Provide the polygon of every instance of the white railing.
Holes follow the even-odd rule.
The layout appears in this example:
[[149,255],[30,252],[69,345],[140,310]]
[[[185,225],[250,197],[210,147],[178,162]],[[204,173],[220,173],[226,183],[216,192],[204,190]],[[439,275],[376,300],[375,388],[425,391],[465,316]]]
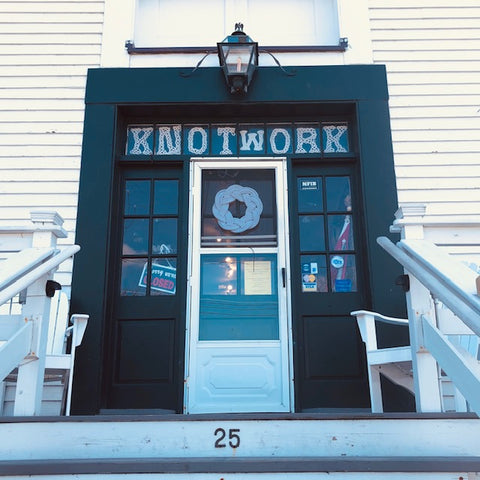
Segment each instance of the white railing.
[[[477,294],[476,287],[477,274],[432,243],[421,239],[402,239],[396,245],[383,236],[376,240],[390,255],[403,265],[410,284],[407,294],[407,302],[417,411],[441,411],[441,399],[438,384],[438,366],[444,371],[468,402],[471,409],[480,414],[480,366],[477,359],[454,344],[449,337],[456,334],[467,334],[480,336],[480,299]],[[454,315],[444,315],[439,302],[449,309]]]
[[[21,315],[0,315],[0,384],[16,367],[17,371],[14,415],[36,415],[40,413],[45,370],[51,301],[54,291],[47,294],[46,288],[47,282],[53,281],[53,274],[62,263],[80,250],[80,246],[74,245],[60,250],[56,248],[56,237],[66,237],[66,233],[61,227],[62,219],[54,212],[33,212],[32,217],[33,226],[22,228],[21,236],[31,235],[31,246],[16,253],[10,251],[8,257],[0,263],[0,307],[22,293]],[[83,322],[82,334],[88,317],[83,315],[79,323]],[[12,229],[7,229],[6,233],[11,235]],[[70,377],[68,386],[72,386]]]
[[74,245],[61,250],[57,250],[53,248],[31,248],[23,250],[2,264],[0,283],[0,305],[2,305],[18,294],[32,285],[43,276],[56,269],[63,262],[77,253],[80,249],[79,245]]
[[[467,405],[464,398],[468,399],[468,409],[480,412],[480,368],[479,364],[480,300],[477,290],[480,260],[480,216],[449,217],[428,216],[425,204],[405,204],[396,212],[391,232],[401,234],[401,240],[396,244],[381,236],[377,242],[403,266],[409,280],[409,287],[406,294],[410,340],[410,353],[416,406],[418,412],[439,412],[444,408],[441,387],[445,379],[453,382],[459,395],[454,394],[457,411],[465,411]],[[373,312],[358,311],[351,314],[356,315],[370,357],[369,370],[372,374],[371,388],[372,406],[382,411],[380,385],[377,366],[385,356],[389,359],[408,356],[407,349],[400,347],[401,355],[393,349],[383,349],[379,354],[376,344],[374,322],[382,316]]]

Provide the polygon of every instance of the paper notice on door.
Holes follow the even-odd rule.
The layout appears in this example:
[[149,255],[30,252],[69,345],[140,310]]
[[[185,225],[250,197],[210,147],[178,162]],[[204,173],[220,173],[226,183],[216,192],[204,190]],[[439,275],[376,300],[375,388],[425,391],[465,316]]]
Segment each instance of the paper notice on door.
[[272,295],[271,276],[271,261],[263,261],[243,261],[244,287],[244,295]]

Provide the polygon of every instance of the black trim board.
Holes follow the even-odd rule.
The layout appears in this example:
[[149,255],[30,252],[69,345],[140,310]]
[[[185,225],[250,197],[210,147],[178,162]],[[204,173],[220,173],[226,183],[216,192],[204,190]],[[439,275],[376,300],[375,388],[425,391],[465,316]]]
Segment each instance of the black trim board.
[[86,99],[86,103],[136,104],[141,103],[151,104],[158,103],[199,104],[210,103],[245,104],[273,102],[349,102],[357,100],[387,100],[388,96],[385,67],[381,65],[353,65],[349,66],[318,66],[286,67],[296,73],[292,76],[287,76],[277,67],[260,67],[257,71],[246,95],[231,95],[227,89],[221,68],[201,68],[188,77],[181,75],[189,73],[189,69],[163,68],[121,69],[117,68],[99,69],[90,69],[88,73]]

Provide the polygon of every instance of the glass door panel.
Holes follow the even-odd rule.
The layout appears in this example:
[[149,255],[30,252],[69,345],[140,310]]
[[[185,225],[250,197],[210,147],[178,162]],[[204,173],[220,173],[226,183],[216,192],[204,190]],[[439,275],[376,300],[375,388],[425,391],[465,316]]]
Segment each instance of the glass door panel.
[[279,340],[279,331],[277,277],[277,262],[275,254],[257,255],[219,255],[201,255],[201,280],[199,334],[199,340]]

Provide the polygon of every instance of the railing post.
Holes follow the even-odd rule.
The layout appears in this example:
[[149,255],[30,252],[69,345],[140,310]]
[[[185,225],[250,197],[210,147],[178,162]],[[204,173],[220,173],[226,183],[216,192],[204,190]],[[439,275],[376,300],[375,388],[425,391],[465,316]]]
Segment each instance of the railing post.
[[426,207],[424,204],[408,203],[402,205],[395,214],[395,219],[391,228],[390,229],[392,233],[400,233],[402,239],[424,239],[424,230],[423,221],[426,211]]
[[435,322],[435,312],[432,298],[428,289],[423,286],[416,278],[410,275],[410,291],[406,294],[409,325],[410,343],[411,345],[416,408],[418,412],[439,412],[442,410],[440,389],[437,362],[424,345],[422,321],[422,315],[428,317],[430,321]]
[[[423,285],[405,269],[405,274],[409,274],[410,284],[410,290],[406,294],[409,323],[410,345],[411,343],[416,409],[420,412],[441,412],[441,398],[437,362],[424,346],[422,324],[422,315],[426,316],[435,323],[435,311],[432,298],[428,289]],[[424,228],[423,221],[426,211],[426,205],[412,203],[402,205],[395,214],[396,218],[391,228],[392,232],[400,233],[402,239],[424,239]]]
[[14,412],[14,416],[28,416],[40,414],[42,397],[45,365],[45,356],[48,332],[48,324],[50,309],[50,299],[45,294],[45,283],[53,276],[49,274],[43,276],[28,288],[27,300],[22,310],[25,321],[29,321],[33,322],[33,330],[31,348],[30,354],[18,368],[18,375],[17,379]]
[[55,211],[39,210],[35,210],[31,212],[31,220],[34,226],[32,241],[32,247],[55,247],[57,243],[57,238],[66,238],[67,234],[62,226],[64,222],[63,218]]
[[[40,414],[43,389],[46,350],[48,333],[48,324],[50,312],[50,298],[45,294],[46,281],[53,278],[53,272],[49,272],[39,279],[28,288],[26,302],[22,310],[22,314],[26,321],[34,322],[30,356],[18,367],[18,372],[14,410],[14,416],[28,416]],[[57,212],[43,211],[36,211],[31,213],[31,219],[34,224],[34,230],[32,240],[32,247],[55,247],[58,237],[66,238],[66,231],[62,228],[63,220]]]

